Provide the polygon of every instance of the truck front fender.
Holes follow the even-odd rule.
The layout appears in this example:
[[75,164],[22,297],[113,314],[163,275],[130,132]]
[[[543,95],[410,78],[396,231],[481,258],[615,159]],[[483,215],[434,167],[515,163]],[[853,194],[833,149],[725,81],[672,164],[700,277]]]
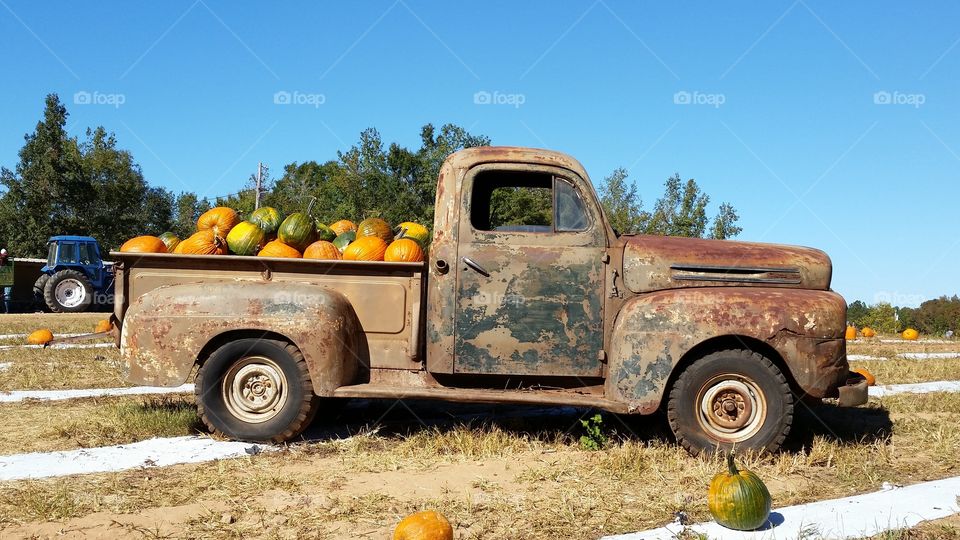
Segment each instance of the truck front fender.
[[353,307],[343,294],[328,288],[302,283],[244,282],[207,282],[160,287],[141,296],[126,310],[121,329],[121,358],[126,380],[136,384],[174,386],[184,383],[201,354],[208,345],[233,336],[276,338],[281,335],[300,349],[307,363],[315,394],[323,396],[331,395],[337,387],[354,382],[361,360],[361,329]]
[[680,361],[697,346],[719,338],[749,349],[750,343],[761,342],[776,351],[789,370],[787,374],[805,394],[815,397],[827,397],[846,381],[847,374],[844,335],[846,308],[843,297],[830,291],[785,289],[752,289],[732,287],[669,290],[642,295],[627,301],[618,314],[611,337],[609,365],[605,391],[607,398],[626,404],[629,411],[646,414],[654,412],[660,405],[672,375]]

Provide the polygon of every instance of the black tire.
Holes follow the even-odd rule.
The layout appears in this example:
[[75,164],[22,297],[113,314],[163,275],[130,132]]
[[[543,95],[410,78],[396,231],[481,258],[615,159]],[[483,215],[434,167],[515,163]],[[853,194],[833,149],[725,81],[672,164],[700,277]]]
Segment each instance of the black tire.
[[758,353],[748,350],[724,350],[705,355],[686,367],[672,386],[667,406],[667,415],[670,426],[679,443],[691,454],[716,451],[747,450],[762,452],[775,452],[781,447],[791,428],[794,412],[794,397],[786,377],[769,359]]
[[[268,339],[247,338],[231,342],[218,348],[201,366],[196,377],[195,388],[199,416],[209,430],[232,439],[260,442],[284,442],[295,438],[309,425],[316,413],[318,401],[315,395],[305,360],[299,349],[290,343]],[[271,388],[280,390],[274,399]],[[244,392],[232,390],[238,386],[244,388]],[[261,412],[253,409],[268,407]],[[254,403],[262,398],[266,403]]]
[[93,301],[94,291],[92,285],[86,275],[76,270],[62,270],[50,275],[44,286],[44,302],[51,311],[61,313],[84,312],[88,310]]
[[43,274],[38,277],[33,287],[34,307],[39,306],[44,311],[49,311],[44,298],[45,292],[45,286],[50,276],[46,274]]

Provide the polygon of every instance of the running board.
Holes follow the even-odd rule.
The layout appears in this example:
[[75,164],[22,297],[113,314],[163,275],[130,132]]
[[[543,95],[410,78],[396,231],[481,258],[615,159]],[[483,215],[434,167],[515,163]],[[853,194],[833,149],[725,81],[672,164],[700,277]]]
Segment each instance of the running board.
[[413,399],[440,400],[456,402],[533,404],[542,405],[561,405],[581,407],[594,407],[617,413],[628,413],[626,404],[609,400],[599,395],[570,389],[528,389],[506,390],[448,387],[410,387],[373,384],[359,384],[340,387],[334,391],[333,397]]

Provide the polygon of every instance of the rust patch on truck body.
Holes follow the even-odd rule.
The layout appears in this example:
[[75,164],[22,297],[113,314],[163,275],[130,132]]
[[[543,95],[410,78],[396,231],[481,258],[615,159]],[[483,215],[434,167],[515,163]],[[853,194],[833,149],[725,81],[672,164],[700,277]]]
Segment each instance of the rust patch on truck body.
[[739,338],[744,349],[751,349],[750,339],[770,345],[780,356],[800,390],[813,397],[828,397],[847,379],[847,366],[843,336],[845,325],[845,303],[838,294],[828,291],[717,287],[708,289],[682,289],[661,291],[635,297],[626,303],[617,318],[612,337],[609,373],[606,384],[607,399],[627,402],[632,412],[651,413],[659,407],[670,378],[679,362],[696,346],[718,337]]
[[308,365],[315,394],[330,395],[337,387],[354,382],[359,368],[360,328],[352,306],[343,295],[325,288],[307,284],[255,282],[229,283],[198,283],[160,287],[142,295],[127,309],[121,339],[121,357],[126,380],[143,385],[172,386],[184,383],[205,346],[228,332],[243,331],[243,337],[271,339],[278,335],[289,340],[301,350]]

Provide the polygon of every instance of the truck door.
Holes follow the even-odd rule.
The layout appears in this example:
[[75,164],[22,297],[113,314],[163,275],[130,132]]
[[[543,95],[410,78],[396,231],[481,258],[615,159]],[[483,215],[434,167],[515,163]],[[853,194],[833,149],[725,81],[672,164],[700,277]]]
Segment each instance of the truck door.
[[457,262],[457,309],[455,317],[454,373],[601,377],[602,371],[599,354],[603,346],[603,301],[606,236],[600,211],[584,179],[565,169],[543,166],[508,164],[487,164],[468,170],[462,185]]

